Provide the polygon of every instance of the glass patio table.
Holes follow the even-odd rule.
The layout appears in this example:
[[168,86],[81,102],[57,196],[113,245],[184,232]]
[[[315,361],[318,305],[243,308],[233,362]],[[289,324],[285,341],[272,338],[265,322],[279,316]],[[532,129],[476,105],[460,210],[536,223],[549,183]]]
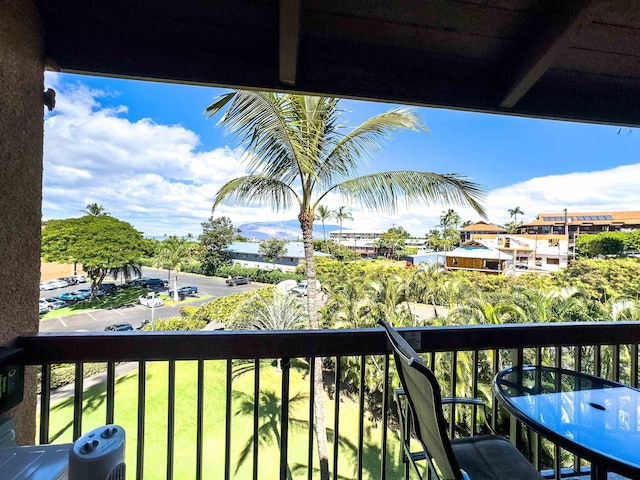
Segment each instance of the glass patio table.
[[563,448],[591,462],[591,479],[605,480],[609,471],[618,473],[632,479],[640,479],[640,390],[598,377],[569,370],[549,367],[527,365],[507,368],[496,375],[493,387],[497,399],[509,412],[523,423]]

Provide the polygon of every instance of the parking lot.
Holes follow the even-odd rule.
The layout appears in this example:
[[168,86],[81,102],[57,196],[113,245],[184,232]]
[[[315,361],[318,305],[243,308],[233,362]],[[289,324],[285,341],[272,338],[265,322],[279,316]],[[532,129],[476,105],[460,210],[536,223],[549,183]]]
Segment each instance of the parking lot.
[[[136,304],[132,304],[118,309],[104,310],[94,310],[68,316],[47,319],[40,322],[40,332],[102,331],[109,325],[119,323],[130,323],[135,328],[139,327],[145,320],[151,320],[152,313],[155,319],[179,316],[179,309],[182,305],[151,308]],[[238,292],[259,289],[263,286],[252,283],[247,285],[227,286],[224,279],[208,277],[185,273],[180,273],[178,277],[178,286],[192,285],[198,288],[198,292],[188,297],[193,300],[184,303],[184,305],[197,306],[218,297],[225,296]],[[89,283],[82,283],[77,285],[40,292],[41,299],[59,295],[63,293],[89,287]],[[153,278],[167,279],[167,271],[144,267],[141,275]],[[173,274],[169,286],[164,292],[173,288]],[[205,296],[210,297],[201,301],[197,298]],[[115,282],[111,279],[106,278],[104,282]],[[119,284],[120,280],[114,283]]]

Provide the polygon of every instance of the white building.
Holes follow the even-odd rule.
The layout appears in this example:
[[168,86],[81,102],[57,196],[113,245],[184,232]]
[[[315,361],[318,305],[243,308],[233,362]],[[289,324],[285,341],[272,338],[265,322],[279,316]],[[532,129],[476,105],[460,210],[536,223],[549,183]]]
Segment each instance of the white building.
[[508,253],[515,259],[506,266],[506,270],[516,274],[531,271],[548,272],[557,271],[567,267],[568,259],[569,239],[568,235],[555,234],[537,235],[499,234],[497,235],[474,235],[473,239],[480,242],[489,247],[498,249],[502,252]]

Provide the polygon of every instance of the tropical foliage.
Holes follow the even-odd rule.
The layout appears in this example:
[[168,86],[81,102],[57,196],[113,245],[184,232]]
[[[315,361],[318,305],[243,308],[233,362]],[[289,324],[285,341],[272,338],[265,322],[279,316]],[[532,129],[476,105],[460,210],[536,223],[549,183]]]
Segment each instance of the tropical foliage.
[[[248,175],[230,181],[218,191],[213,204],[213,210],[222,202],[269,204],[276,210],[297,207],[304,245],[308,288],[307,303],[310,328],[318,329],[316,275],[313,246],[313,223],[316,217],[316,210],[327,196],[333,193],[373,211],[392,212],[396,210],[398,199],[405,198],[408,204],[442,202],[473,207],[479,214],[485,214],[480,204],[484,193],[479,186],[456,174],[437,174],[428,172],[398,171],[375,173],[357,177],[358,169],[380,149],[382,140],[402,129],[425,130],[415,113],[408,109],[395,109],[372,118],[352,129],[346,130],[338,99],[259,92],[235,91],[219,98],[205,110],[211,117],[227,107],[220,121],[245,149]],[[321,359],[316,359],[315,425],[322,480],[328,479],[328,456],[322,392],[323,386]]]
[[83,217],[48,221],[43,229],[42,236],[42,254],[43,260],[61,263],[79,263],[91,281],[91,297],[95,300],[98,288],[107,274],[131,266],[138,265],[143,254],[143,236],[128,223],[107,215],[88,215]]

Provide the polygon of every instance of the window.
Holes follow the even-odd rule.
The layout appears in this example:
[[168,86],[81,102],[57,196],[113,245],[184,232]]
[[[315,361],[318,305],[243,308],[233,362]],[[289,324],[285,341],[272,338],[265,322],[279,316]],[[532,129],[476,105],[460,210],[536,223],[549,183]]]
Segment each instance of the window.
[[546,261],[547,264],[550,265],[559,265],[560,261],[559,258],[547,258]]
[[559,245],[559,240],[557,239],[549,239],[548,243],[549,247],[558,247]]

